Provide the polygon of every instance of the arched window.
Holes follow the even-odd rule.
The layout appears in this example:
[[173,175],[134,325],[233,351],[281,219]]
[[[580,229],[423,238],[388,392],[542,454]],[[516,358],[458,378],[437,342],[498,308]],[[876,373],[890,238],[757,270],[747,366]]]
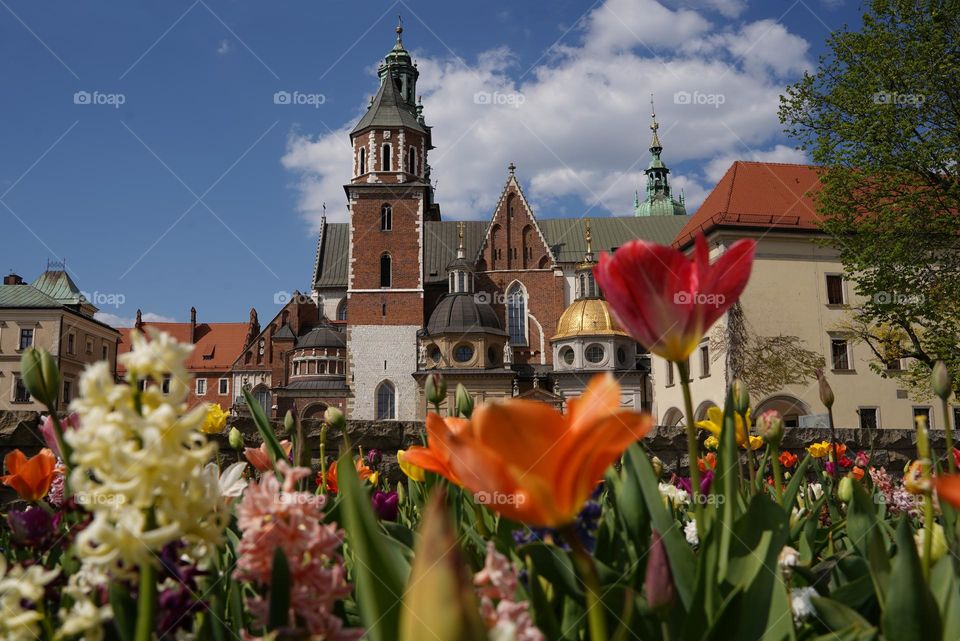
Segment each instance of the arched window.
[[269,415],[271,407],[271,397],[269,389],[264,386],[260,386],[253,390],[253,395],[255,399],[260,406]]
[[376,388],[376,420],[393,420],[396,416],[396,393],[394,385],[389,380],[385,380]]
[[362,175],[367,173],[366,148],[361,147],[359,154],[359,174]]
[[389,204],[384,204],[381,208],[380,223],[381,221],[381,231],[387,231],[392,230],[392,206]]
[[519,283],[515,283],[508,289],[507,296],[507,317],[510,342],[514,346],[527,344],[526,297],[522,287]]
[[389,143],[384,143],[382,149],[382,171],[392,171],[391,158],[391,147]]
[[414,174],[419,174],[417,162],[417,152],[415,147],[411,146],[408,153],[408,172]]
[[525,270],[528,266],[528,258],[533,254],[530,251],[530,236],[532,232],[532,227],[528,225],[523,228],[522,233],[522,266]]
[[347,299],[343,299],[339,304],[336,311],[336,321],[347,321]]
[[391,258],[389,254],[385,253],[380,257],[380,287],[387,288],[391,287],[392,278],[391,267]]

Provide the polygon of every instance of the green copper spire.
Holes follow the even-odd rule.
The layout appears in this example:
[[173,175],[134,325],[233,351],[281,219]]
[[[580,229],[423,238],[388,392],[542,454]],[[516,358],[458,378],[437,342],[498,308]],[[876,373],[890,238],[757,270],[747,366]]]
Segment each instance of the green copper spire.
[[645,172],[647,179],[647,184],[645,190],[645,197],[643,201],[636,197],[634,207],[636,216],[686,215],[682,194],[679,200],[672,198],[668,175],[670,171],[660,158],[663,148],[658,133],[659,127],[651,93],[651,115],[652,121],[650,127],[652,134],[649,150],[651,154],[651,160]]

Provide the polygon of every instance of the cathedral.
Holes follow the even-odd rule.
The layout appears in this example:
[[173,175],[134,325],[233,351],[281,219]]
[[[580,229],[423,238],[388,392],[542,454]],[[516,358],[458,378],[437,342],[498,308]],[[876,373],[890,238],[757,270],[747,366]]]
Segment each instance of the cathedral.
[[514,164],[509,166],[495,209],[482,220],[443,220],[431,180],[432,133],[417,93],[418,70],[402,40],[402,27],[397,27],[395,44],[378,67],[380,85],[367,110],[351,132],[352,178],[344,187],[349,217],[348,223],[321,223],[310,294],[295,295],[274,319],[250,340],[233,365],[233,389],[249,389],[276,417],[294,408],[305,417],[319,416],[329,406],[341,408],[353,419],[416,420],[425,416],[424,379],[437,371],[448,381],[448,408],[457,383],[463,383],[478,402],[509,397],[531,398],[562,406],[565,400],[579,395],[592,375],[611,371],[621,383],[624,407],[651,409],[650,357],[615,322],[591,273],[599,254],[638,238],[669,245],[689,220],[681,197],[673,198],[654,115],[644,200],[637,198],[632,216],[587,218],[539,218],[526,199]]

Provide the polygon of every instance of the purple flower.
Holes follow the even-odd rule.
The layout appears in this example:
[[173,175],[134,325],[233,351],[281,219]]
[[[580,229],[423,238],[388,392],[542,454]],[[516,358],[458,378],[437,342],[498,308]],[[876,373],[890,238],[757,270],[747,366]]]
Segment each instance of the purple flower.
[[34,547],[41,547],[52,536],[54,529],[53,518],[51,514],[41,507],[33,506],[21,511],[13,509],[8,515],[8,522],[11,529],[12,539],[17,543]]
[[[46,415],[39,429],[47,447],[53,451],[57,458],[62,459],[62,455],[60,451],[56,436],[52,416]],[[72,413],[61,421],[61,427],[64,432],[72,429],[76,429],[80,426],[79,417],[76,413]]]
[[692,484],[690,478],[676,476],[673,482],[674,486],[685,491],[689,494],[692,494]]
[[834,467],[834,463],[831,461],[829,461],[825,463],[825,470],[827,474],[832,476],[833,475]]
[[367,464],[372,467],[377,466],[381,462],[382,458],[382,454],[379,449],[371,448],[367,453],[366,458]]
[[384,492],[376,489],[371,498],[372,504],[375,512],[380,519],[386,521],[395,521],[398,515],[398,495],[396,491]]
[[714,471],[709,469],[703,474],[700,483],[700,493],[705,494],[709,493],[714,477]]

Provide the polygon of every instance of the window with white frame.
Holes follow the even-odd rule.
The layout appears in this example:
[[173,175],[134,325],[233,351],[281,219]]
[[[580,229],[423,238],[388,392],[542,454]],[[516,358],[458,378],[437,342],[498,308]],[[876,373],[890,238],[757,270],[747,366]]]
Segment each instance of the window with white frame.
[[842,274],[826,274],[826,280],[827,302],[830,305],[841,305],[845,304],[844,283]]
[[699,350],[700,356],[701,377],[710,377],[710,362],[709,345],[702,345]]
[[833,370],[851,370],[851,361],[849,351],[849,342],[845,339],[835,338],[831,340],[831,361]]
[[25,350],[34,345],[34,328],[20,328],[19,345],[19,350]]
[[375,400],[376,404],[376,418],[379,420],[391,420],[396,418],[396,392],[393,383],[387,380],[380,383],[376,390],[376,396]]
[[225,395],[229,394],[229,378],[219,378],[219,384],[218,391],[219,395]]
[[195,380],[196,386],[196,395],[201,396],[205,395],[207,390],[207,380],[205,379],[199,378]]
[[13,381],[13,402],[20,403],[27,403],[31,401],[30,395],[22,379],[18,374],[14,374]]

